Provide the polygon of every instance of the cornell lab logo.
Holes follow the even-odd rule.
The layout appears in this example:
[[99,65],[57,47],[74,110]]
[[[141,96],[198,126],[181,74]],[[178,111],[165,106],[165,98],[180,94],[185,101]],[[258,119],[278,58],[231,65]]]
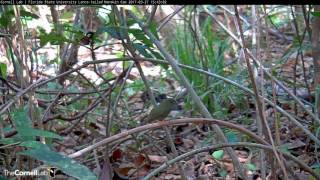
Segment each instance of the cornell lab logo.
[[50,168],[48,168],[49,173],[50,177],[55,177],[56,168],[52,167]]

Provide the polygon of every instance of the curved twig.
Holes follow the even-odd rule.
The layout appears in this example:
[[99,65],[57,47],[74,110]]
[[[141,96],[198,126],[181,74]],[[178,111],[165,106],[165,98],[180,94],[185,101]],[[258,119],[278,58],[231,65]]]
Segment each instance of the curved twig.
[[148,124],[131,129],[104,139],[96,143],[85,148],[74,153],[69,155],[69,157],[73,158],[77,158],[94,149],[120,139],[136,133],[138,133],[147,130],[155,129],[166,126],[177,125],[185,124],[190,123],[195,123],[199,124],[200,123],[215,124],[228,127],[229,128],[237,130],[247,135],[255,140],[255,141],[265,145],[269,145],[270,144],[257,135],[246,129],[241,126],[228,122],[221,120],[202,118],[186,118],[184,119],[178,119],[167,121],[162,121],[155,123]]

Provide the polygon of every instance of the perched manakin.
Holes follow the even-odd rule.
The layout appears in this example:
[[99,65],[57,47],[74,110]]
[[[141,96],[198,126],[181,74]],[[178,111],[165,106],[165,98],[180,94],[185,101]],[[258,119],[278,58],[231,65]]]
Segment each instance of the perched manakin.
[[177,109],[178,105],[176,101],[174,99],[170,98],[166,99],[164,99],[161,103],[153,108],[148,116],[145,121],[145,122],[149,123],[158,120],[162,120],[166,118],[172,110]]
[[85,36],[81,38],[80,43],[82,45],[90,45],[92,43],[93,39],[94,32],[87,32]]

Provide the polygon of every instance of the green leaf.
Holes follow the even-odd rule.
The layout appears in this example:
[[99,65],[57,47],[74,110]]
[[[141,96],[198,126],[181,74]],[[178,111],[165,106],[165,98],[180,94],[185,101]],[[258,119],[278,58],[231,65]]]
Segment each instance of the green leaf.
[[318,11],[314,11],[316,12],[311,12],[312,15],[318,17],[320,17],[320,12]]
[[150,26],[149,26],[151,33],[155,36],[158,41],[159,39],[159,38],[157,30],[157,26],[155,22],[150,23]]
[[0,63],[0,74],[2,78],[6,79],[7,75],[7,65],[4,63]]
[[24,109],[22,108],[18,108],[20,109],[17,109],[12,112],[13,116],[12,115],[13,119],[12,119],[14,124],[17,129],[17,130],[19,134],[18,128],[32,128],[32,126],[31,122],[28,117],[28,115]]
[[0,144],[7,145],[16,143],[20,142],[18,139],[13,137],[14,138],[1,138],[0,140]]
[[104,78],[109,79],[113,77],[114,76],[112,72],[108,71],[110,72],[106,72],[103,76]]
[[42,130],[31,128],[23,128],[19,130],[19,132],[20,136],[25,137],[34,137],[36,136],[48,138],[53,138],[63,140],[63,137],[59,136],[59,135],[49,131]]
[[35,14],[28,11],[22,10],[21,8],[20,13],[20,17],[28,17],[36,19],[40,18],[39,17],[39,16]]
[[256,166],[254,164],[250,163],[246,163],[245,166],[248,170],[252,171],[256,171]]
[[35,147],[19,153],[19,154],[28,156],[36,159],[43,162],[44,164],[55,167],[59,169],[68,175],[78,179],[83,179],[90,180],[97,179],[97,177],[86,167],[78,163],[74,160],[68,157],[69,156],[62,155],[53,151],[52,151],[45,145],[44,144],[40,145],[42,143],[31,142],[26,143],[26,145],[30,146]]
[[54,133],[47,131],[36,129],[33,128],[28,116],[27,111],[22,108],[20,108],[12,112],[13,116],[13,123],[14,123],[19,136],[24,140],[31,140],[36,136],[51,138],[63,139],[62,137]]
[[139,40],[147,46],[149,47],[153,47],[152,46],[153,43],[149,40],[151,39],[148,39],[142,30],[138,29],[130,29],[129,28],[128,33],[130,33],[138,40]]
[[46,45],[46,44],[50,42],[53,45],[58,45],[65,42],[73,43],[73,42],[69,40],[60,34],[57,33],[53,31],[48,34],[44,33],[45,34],[40,34],[39,38],[40,40],[40,46],[42,47]]
[[24,130],[26,129],[31,129],[32,127],[32,125],[29,119],[29,117],[25,110],[22,108],[20,108],[12,112],[13,116],[13,118],[12,119],[18,133],[18,136],[23,140],[28,141],[26,140],[31,140],[34,138],[31,136],[24,136],[29,134]]
[[136,24],[136,21],[132,19],[127,19],[127,26],[130,27],[135,24]]
[[316,168],[315,170],[314,168],[315,173],[319,175],[320,175],[320,168]]
[[13,10],[8,10],[10,11],[6,11],[1,15],[0,20],[0,26],[2,27],[6,27],[10,24],[12,19],[14,16]]
[[228,173],[226,170],[222,169],[220,169],[218,173],[221,177],[226,177]]
[[[154,50],[150,48],[149,51],[150,49],[150,51],[157,59],[164,60],[164,58],[159,52],[155,51]],[[166,69],[167,69],[167,68],[166,67]]]
[[138,50],[140,54],[141,54],[145,57],[148,58],[152,58],[152,57],[146,50],[147,47],[141,44],[137,43],[132,43],[133,47]]
[[226,137],[229,143],[233,143],[238,141],[237,134],[231,131],[226,133]]
[[307,178],[307,180],[317,180],[311,175],[310,174]]
[[[164,58],[160,53],[156,51],[151,48],[148,48],[148,49],[156,59],[164,60]],[[163,64],[159,63],[161,67],[165,69],[166,70],[168,70],[169,66],[168,64]],[[157,62],[156,64],[158,64]]]
[[221,160],[224,154],[224,151],[222,150],[217,150],[219,151],[215,151],[212,153],[212,157],[217,160]]
[[71,11],[66,11],[63,13],[62,14],[60,18],[61,19],[66,19],[67,20],[72,18],[73,16],[73,12]]
[[24,141],[26,142],[22,142],[22,143],[18,145],[20,146],[30,148],[34,148],[32,149],[38,148],[42,148],[47,150],[51,150],[50,149],[48,146],[37,141]]
[[117,58],[123,58],[124,57],[124,53],[122,52],[116,52],[115,55]]
[[[5,27],[7,27],[10,23],[11,25],[11,22],[14,17],[14,12],[12,8],[11,10],[5,11],[5,12],[1,14],[0,21],[0,26]],[[28,18],[33,18],[37,19],[40,17],[35,14],[28,11],[26,11],[22,9],[20,11],[20,17],[25,18],[30,17]]]
[[103,27],[98,30],[97,33],[103,32],[107,32],[112,38],[118,39],[122,39],[121,36],[120,32],[120,28],[118,27],[110,26],[106,26],[108,27]]
[[279,148],[280,152],[290,154],[289,147],[288,149],[288,144],[286,144],[279,146]]
[[51,90],[57,90],[61,89],[60,85],[55,82],[49,82],[48,84],[47,82],[48,89]]
[[312,166],[311,164],[311,168],[315,168],[313,169],[317,168],[320,168],[320,162],[315,162]]

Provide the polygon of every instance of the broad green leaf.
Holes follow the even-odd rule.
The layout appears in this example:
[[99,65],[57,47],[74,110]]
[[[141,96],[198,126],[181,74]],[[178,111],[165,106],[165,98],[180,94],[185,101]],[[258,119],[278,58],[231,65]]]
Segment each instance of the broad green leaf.
[[110,13],[108,13],[108,18],[109,20],[107,24],[108,26],[116,24],[116,22],[115,15],[113,11],[110,11]]
[[0,20],[0,26],[2,27],[6,27],[10,24],[12,19],[14,16],[13,11],[9,11],[11,10],[5,12],[1,15]]
[[49,82],[48,84],[47,82],[48,89],[51,90],[56,90],[61,89],[60,85],[54,82]]
[[[154,49],[149,48],[151,49],[149,49],[150,51],[157,59],[164,60],[163,56],[159,53],[158,52],[153,50]],[[166,67],[166,69],[167,69],[167,68]]]
[[29,144],[26,145],[33,146],[38,146],[35,148],[29,149],[25,151],[19,153],[19,154],[28,156],[36,159],[43,162],[44,164],[55,167],[59,169],[68,175],[78,179],[83,179],[90,180],[97,179],[97,177],[86,167],[80,164],[74,160],[64,155],[55,152],[50,150],[46,145],[36,145],[36,143],[28,142]]
[[49,131],[42,130],[31,128],[23,128],[19,130],[19,132],[20,136],[25,137],[33,137],[37,136],[41,137],[50,138],[63,139],[63,137],[59,136],[59,135]]
[[14,138],[1,138],[0,140],[0,144],[7,145],[16,143],[20,142],[18,139],[13,137]]
[[7,133],[14,130],[16,129],[14,127],[10,127],[8,124],[7,126],[3,127],[2,131],[5,133]]
[[219,151],[215,151],[212,153],[212,157],[216,159],[217,160],[221,160],[224,154],[224,151],[222,150],[217,150]]
[[136,23],[136,21],[132,19],[127,19],[127,26],[130,27]]
[[311,164],[311,168],[315,168],[313,169],[318,168],[320,169],[320,162],[318,162],[314,163],[312,166]]
[[100,32],[106,32],[113,38],[118,39],[122,39],[121,36],[120,32],[120,28],[118,27],[110,26],[106,26],[108,27],[103,27],[99,29],[97,33]]
[[[114,123],[111,128],[111,132],[116,134],[118,131],[119,133],[119,131],[121,128],[119,124]],[[136,122],[136,121],[135,120],[135,122]]]
[[150,26],[149,26],[151,33],[155,36],[158,41],[159,39],[159,38],[157,30],[157,26],[155,22],[150,23]]
[[320,174],[320,168],[316,168],[315,170],[314,168],[315,174],[316,172],[319,176]]
[[152,56],[146,51],[146,47],[145,46],[138,43],[132,43],[133,47],[138,50],[140,54],[141,54],[145,57],[148,58],[152,58]]
[[22,143],[18,145],[20,146],[30,148],[37,149],[35,148],[40,148],[50,150],[50,148],[48,146],[37,141],[24,141],[26,142],[22,142]]
[[290,152],[288,148],[288,144],[284,144],[284,145],[279,146],[279,150],[283,153],[291,154],[290,153]]
[[109,79],[114,77],[114,74],[110,71],[108,72],[106,72],[103,76],[104,78]]
[[[148,49],[156,59],[164,60],[164,58],[160,53],[156,51],[151,48],[148,48]],[[169,66],[168,64],[160,64],[160,66],[166,70],[168,70]]]
[[28,140],[33,140],[33,136],[26,136],[30,132],[26,131],[27,130],[32,129],[32,125],[28,117],[28,115],[24,109],[22,108],[20,108],[15,111],[13,111],[13,122],[15,125],[17,132],[17,136],[23,140],[27,141]]
[[134,6],[130,6],[130,9],[132,12],[133,13],[140,19],[144,18],[143,17],[142,13],[141,12],[138,8]]
[[[11,22],[14,17],[14,13],[13,9],[6,11],[3,13],[2,14],[0,18],[0,26],[5,27],[7,27]],[[22,10],[21,8],[20,13],[20,17],[25,18],[30,17],[28,18],[33,18],[37,19],[40,17],[35,14],[28,11]]]
[[275,25],[278,26],[287,22],[288,21],[288,17],[281,18],[283,17],[283,16],[286,12],[286,10],[278,10],[280,11],[275,11],[268,15],[268,19]]
[[231,131],[226,133],[226,137],[229,143],[233,143],[238,141],[237,134],[234,132]]
[[124,53],[122,52],[116,52],[115,55],[117,58],[123,58],[124,57]]
[[228,173],[226,170],[222,169],[220,169],[218,173],[221,177],[226,177]]
[[7,65],[4,63],[0,63],[0,74],[2,78],[6,79],[7,75]]
[[311,12],[312,15],[318,17],[320,17],[320,12],[318,11],[314,11],[316,12]]
[[48,61],[48,62],[50,65],[54,64],[59,65],[59,58],[57,57],[55,58]]
[[61,19],[67,19],[67,20],[72,18],[73,17],[73,13],[70,11],[66,11],[63,13],[62,14],[60,18]]
[[62,43],[67,42],[71,43],[73,42],[69,40],[60,34],[59,34],[55,32],[51,32],[48,34],[44,33],[39,36],[40,42],[40,46],[42,47],[46,45],[46,44],[50,42],[53,45],[58,45]]
[[252,171],[256,171],[256,166],[254,164],[250,163],[246,163],[245,166],[248,170]]
[[17,109],[12,112],[13,122],[14,123],[16,128],[17,128],[18,133],[19,133],[18,128],[32,128],[32,126],[31,122],[28,117],[28,115],[25,109],[21,108],[20,108],[18,109]]
[[88,100],[86,99],[81,99],[76,102],[68,106],[68,108],[69,106],[71,110],[81,110],[87,107],[88,103]]
[[138,29],[130,29],[129,28],[128,33],[130,33],[138,40],[139,40],[147,46],[150,47],[152,47],[152,41],[151,43],[150,39],[148,39],[142,30]]
[[39,16],[35,14],[28,11],[22,10],[21,8],[20,13],[20,17],[28,17],[36,19],[40,18],[39,17]]
[[83,32],[81,27],[78,25],[76,25],[74,26],[69,23],[64,23],[60,24],[54,24],[54,27],[52,31],[57,32],[57,31],[62,29],[65,32],[63,33],[67,32],[72,33],[73,36],[74,34],[74,38],[77,39],[82,38],[84,34],[84,32]]
[[310,174],[307,178],[307,180],[317,180],[311,175]]
[[19,136],[24,140],[31,140],[36,136],[51,138],[63,139],[62,137],[54,133],[47,131],[36,129],[33,128],[31,123],[26,112],[27,111],[22,108],[20,108],[12,112],[13,116],[13,123],[14,123]]

